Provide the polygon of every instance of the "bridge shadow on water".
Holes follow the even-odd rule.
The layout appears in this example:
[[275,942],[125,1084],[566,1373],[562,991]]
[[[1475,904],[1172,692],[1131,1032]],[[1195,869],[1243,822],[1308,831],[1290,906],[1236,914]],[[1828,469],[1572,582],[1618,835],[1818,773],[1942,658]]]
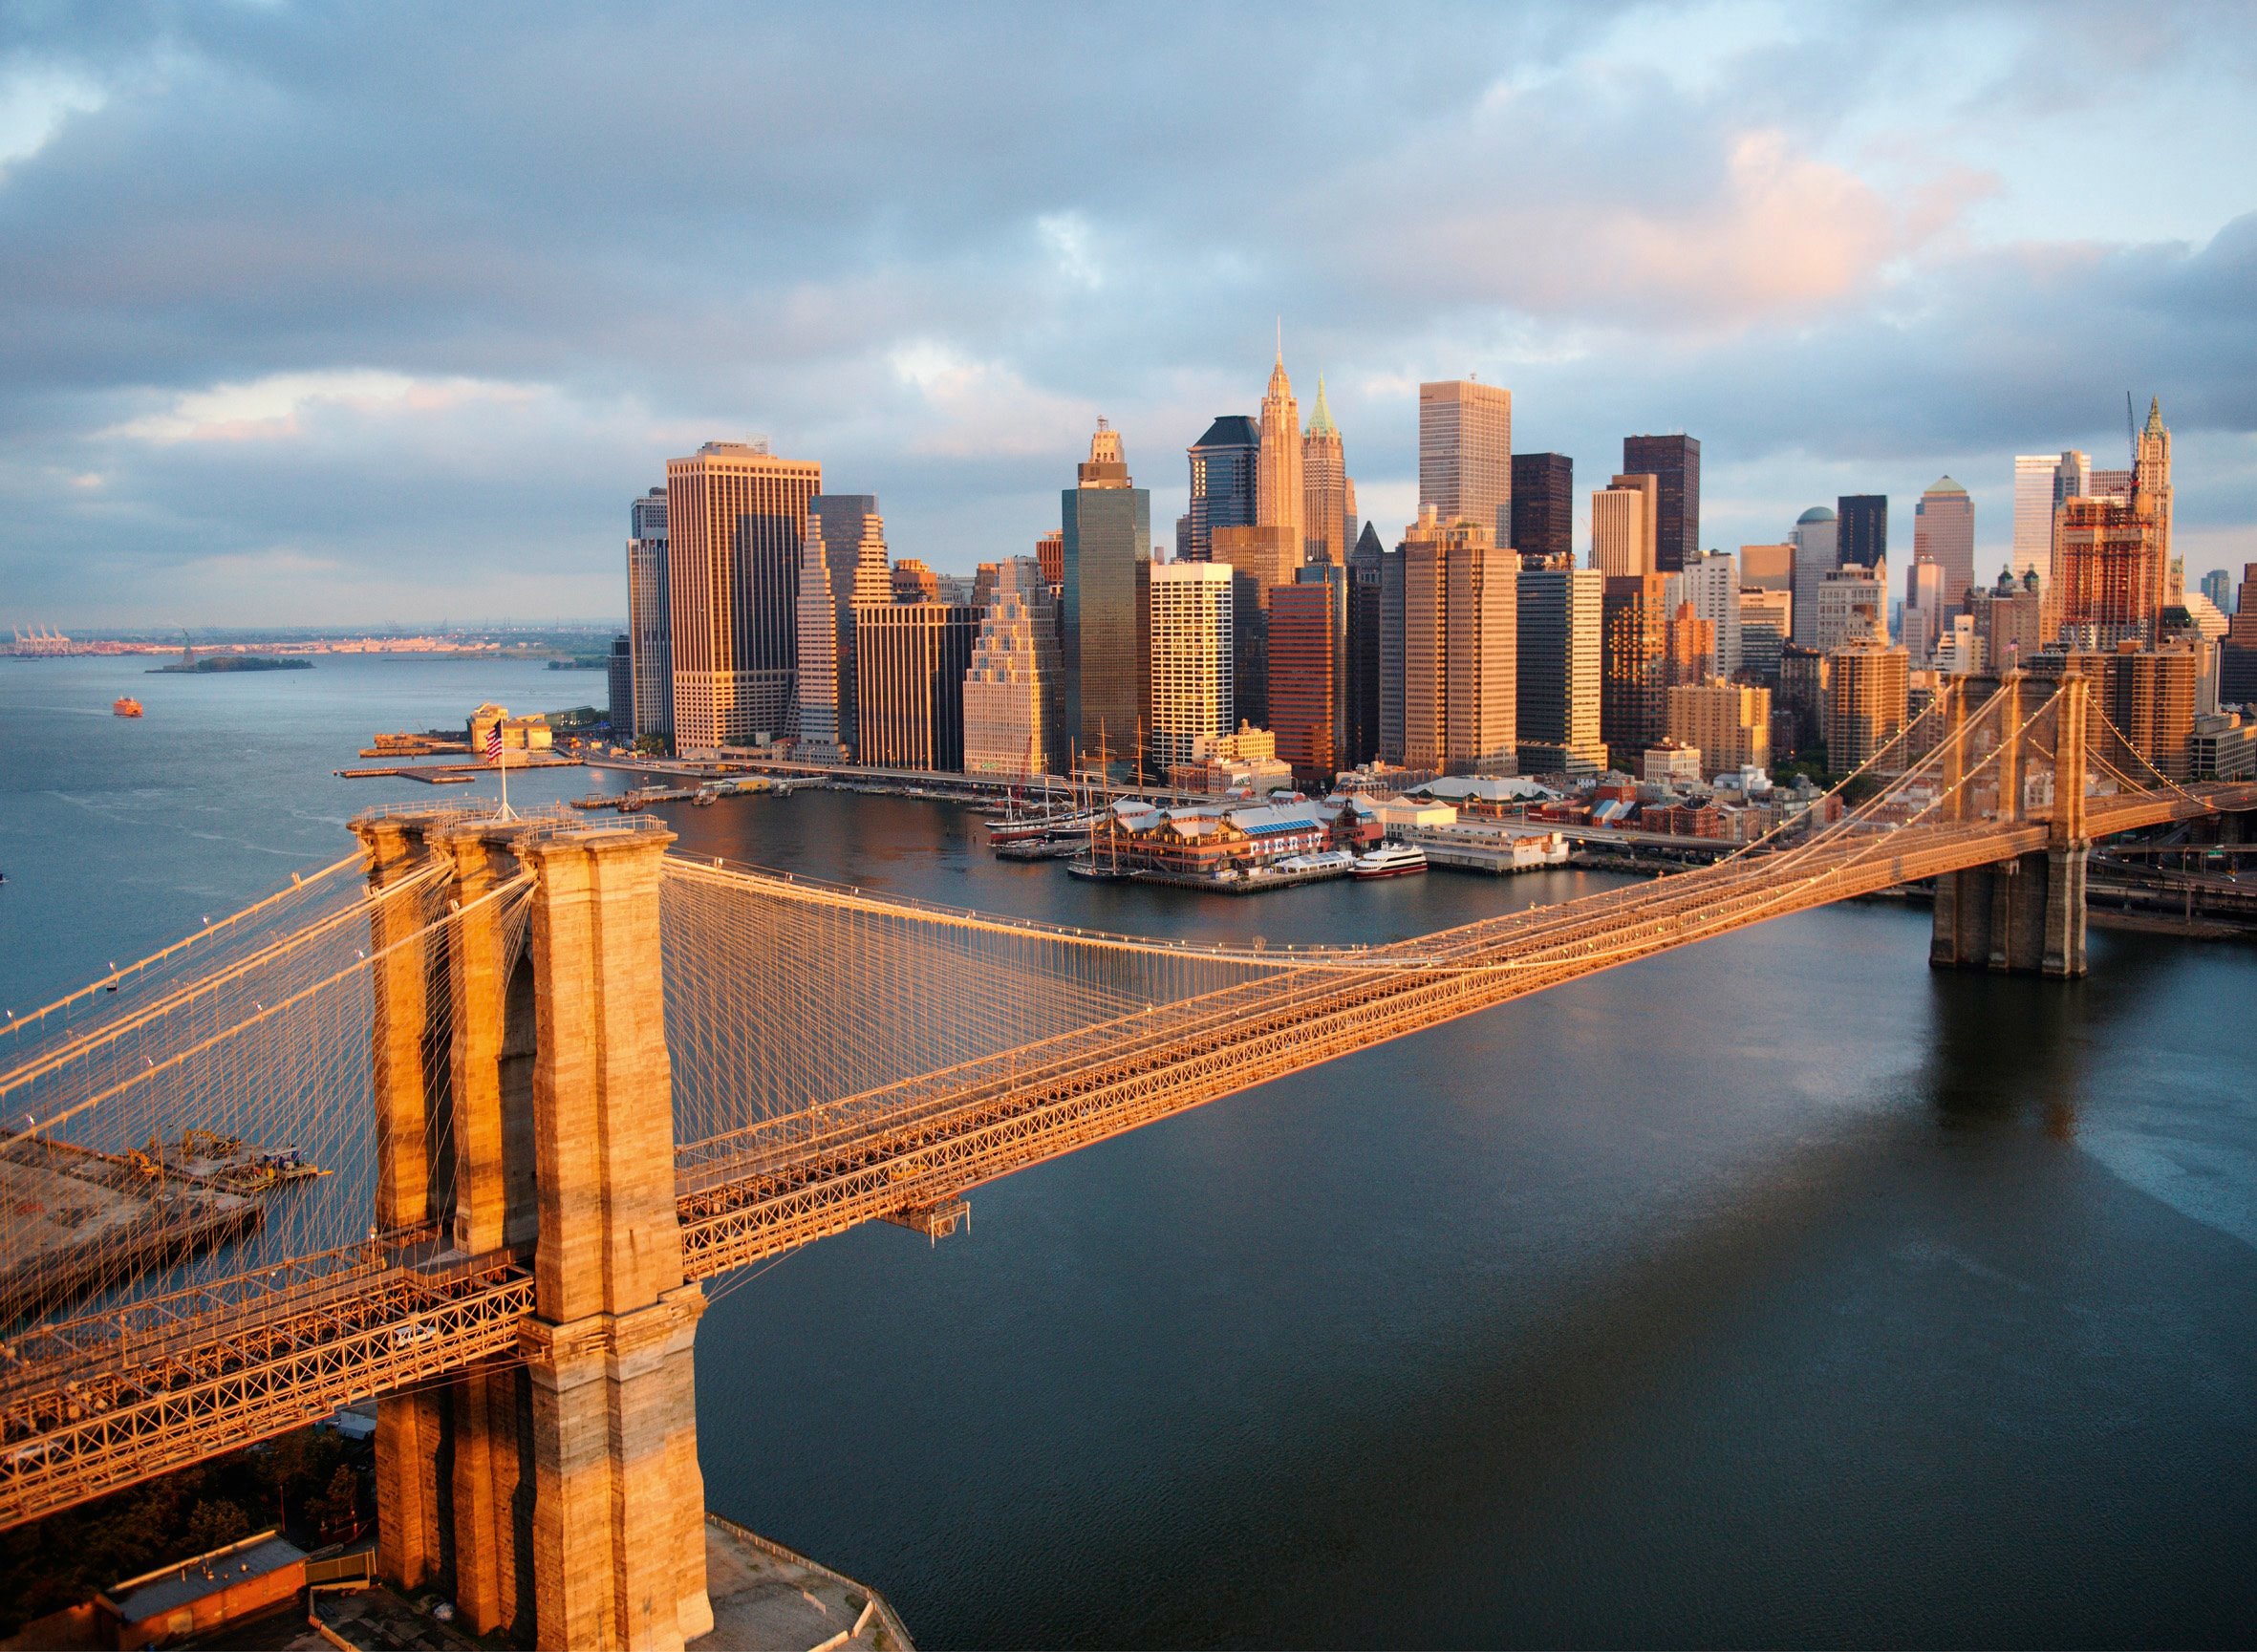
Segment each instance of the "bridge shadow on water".
[[[1235,1395],[1193,1374],[1175,1405],[1235,1413],[1228,1425],[1199,1418],[1172,1449],[1200,1459],[1099,1499],[1085,1532],[1050,1532],[1037,1611],[1006,1582],[991,1601],[954,1600],[923,1628],[934,1644],[2228,1644],[2246,1639],[2254,1604],[2232,1541],[2257,1531],[2242,1487],[2257,1459],[2240,1370],[2257,1370],[2257,1331],[2153,1303],[2158,1272],[2220,1277],[2247,1300],[2257,1279],[2246,1255],[2117,1188],[2073,1150],[2088,1052],[2146,1014],[2170,975],[2168,951],[2131,944],[2085,984],[1944,973],[1902,986],[1901,1014],[1927,1014],[1923,1055],[1823,1128],[1773,1142],[1716,1188],[1662,1188],[1620,1241],[1506,1278],[1451,1257],[1430,1264],[1478,1299],[1447,1333],[1374,1324],[1355,1358],[1266,1354],[1229,1381],[1276,1384],[1270,1395]],[[1334,1128],[1353,1081],[1311,1075],[1292,1098],[1296,1129]],[[1327,1295],[1299,1287],[1298,1310],[1241,1302],[1243,1338],[1273,1341]],[[1505,1048],[1532,1028],[1510,1010],[1487,1018]],[[1021,1458],[1014,1470],[1056,1488],[1064,1468]],[[974,1535],[975,1573],[1016,1566]],[[1303,1324],[1322,1345],[1359,1335]]]

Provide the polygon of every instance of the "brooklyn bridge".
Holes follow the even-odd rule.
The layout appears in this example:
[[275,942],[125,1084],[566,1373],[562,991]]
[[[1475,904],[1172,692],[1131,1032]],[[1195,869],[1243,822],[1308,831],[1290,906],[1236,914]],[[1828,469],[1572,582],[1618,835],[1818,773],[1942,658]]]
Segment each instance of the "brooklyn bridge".
[[0,1062],[0,1526],[24,1522],[376,1399],[379,1572],[399,1586],[450,1592],[467,1624],[558,1646],[677,1646],[710,1627],[691,1360],[705,1281],[872,1219],[944,1235],[979,1184],[1331,1058],[1715,935],[1911,882],[1934,885],[1933,964],[2074,976],[2085,972],[2085,865],[2096,840],[2257,808],[2257,784],[2179,783],[2146,764],[2073,676],[2059,680],[1963,678],[1816,809],[1712,866],[1387,945],[1276,949],[1199,945],[1027,922],[678,855],[661,823],[419,807],[361,816],[353,855],[8,1024]]

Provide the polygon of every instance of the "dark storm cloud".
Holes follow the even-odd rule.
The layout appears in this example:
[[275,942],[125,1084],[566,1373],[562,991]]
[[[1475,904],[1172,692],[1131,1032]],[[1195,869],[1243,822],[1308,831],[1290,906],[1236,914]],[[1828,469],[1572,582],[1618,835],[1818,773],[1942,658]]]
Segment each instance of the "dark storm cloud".
[[[0,569],[20,617],[131,618],[146,611],[338,618],[505,608],[541,569],[544,611],[614,612],[624,500],[703,436],[760,431],[884,499],[898,545],[947,567],[1026,547],[1098,412],[1125,427],[1138,478],[1180,498],[1181,448],[1215,411],[1253,404],[1279,313],[1305,407],[1323,366],[1368,498],[1386,502],[1408,473],[1415,379],[1474,369],[1515,387],[1521,426],[1601,483],[1623,429],[1687,427],[1773,510],[1842,465],[1972,461],[2107,428],[2109,396],[2157,386],[2180,428],[2247,441],[2254,221],[2139,244],[2110,235],[2106,209],[2045,234],[1973,234],[1972,217],[2026,182],[1949,144],[1880,160],[1873,137],[1946,27],[1995,68],[1906,122],[1982,121],[2029,84],[2088,122],[2130,119],[2098,44],[2129,12],[1954,14],[1874,11],[1795,32],[1788,12],[1459,9],[1273,12],[876,9],[833,12],[217,5],[11,10],[0,37],[0,94],[62,111],[43,139],[0,165],[0,499],[20,529]],[[2158,81],[2246,74],[2245,21],[2207,11],[2146,32],[2136,74]],[[2186,519],[2257,508],[2224,461],[2217,499],[2182,485]]]

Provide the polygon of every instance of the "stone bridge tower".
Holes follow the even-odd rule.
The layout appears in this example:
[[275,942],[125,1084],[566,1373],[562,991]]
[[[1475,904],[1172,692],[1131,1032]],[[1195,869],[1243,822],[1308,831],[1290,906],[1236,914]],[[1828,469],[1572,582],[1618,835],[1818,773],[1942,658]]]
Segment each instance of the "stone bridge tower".
[[[2074,978],[2086,975],[2086,883],[2090,846],[2087,824],[2086,771],[2088,684],[2073,670],[2052,688],[2052,706],[2044,704],[2045,686],[2014,670],[1995,679],[1961,678],[1946,713],[1942,783],[1952,792],[1947,817],[1964,822],[1985,812],[2002,824],[2036,824],[2028,807],[2029,730],[2042,707],[2053,740],[2052,802],[2046,824],[2046,846],[1990,866],[1944,875],[1936,881],[1930,964]],[[1976,731],[1979,739],[1995,734],[1996,759],[1975,784],[1964,783],[1987,755],[1962,737],[1967,705],[1981,703],[1994,687],[2004,692],[1998,729]]]
[[[436,1386],[379,1398],[376,1441],[380,1573],[395,1586],[449,1593],[472,1632],[503,1631],[548,1648],[676,1648],[713,1626],[706,1592],[703,1491],[696,1443],[693,1342],[704,1298],[685,1277],[675,1193],[675,1156],[657,927],[664,830],[487,819],[438,809],[356,822],[377,889],[437,865],[461,918],[377,962],[372,1057],[377,1125],[376,1224],[387,1234],[422,1232],[430,1253],[515,1253],[534,1276],[534,1312],[523,1322],[517,1353]],[[378,919],[376,949],[398,944],[417,923],[404,912]],[[528,910],[477,897],[527,875]]]

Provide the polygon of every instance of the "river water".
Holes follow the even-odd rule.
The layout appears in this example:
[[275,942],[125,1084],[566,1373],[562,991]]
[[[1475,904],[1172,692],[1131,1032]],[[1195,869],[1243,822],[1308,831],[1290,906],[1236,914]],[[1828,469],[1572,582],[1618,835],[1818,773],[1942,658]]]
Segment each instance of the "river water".
[[[934,1245],[891,1226],[860,1229],[720,1285],[699,1335],[700,1447],[710,1506],[886,1589],[925,1646],[1106,1644],[2247,1643],[2257,1626],[2257,950],[2096,932],[2091,978],[2071,985],[1930,972],[1924,913],[1862,906],[1816,912],[1626,968],[1258,1088],[974,1192],[972,1231]],[[0,1005],[19,1009],[347,849],[342,821],[367,803],[461,793],[330,777],[375,730],[453,722],[481,698],[538,710],[596,697],[601,679],[500,663],[330,659],[309,674],[144,678],[131,661],[0,664]],[[810,792],[676,813],[686,847],[990,909],[1156,933],[1376,941],[1603,886],[1587,873],[1331,884],[1245,901],[1077,883],[1056,866],[996,863],[964,812],[945,805]],[[589,772],[512,783],[526,802],[587,790]],[[124,691],[149,706],[138,724],[107,714]]]

